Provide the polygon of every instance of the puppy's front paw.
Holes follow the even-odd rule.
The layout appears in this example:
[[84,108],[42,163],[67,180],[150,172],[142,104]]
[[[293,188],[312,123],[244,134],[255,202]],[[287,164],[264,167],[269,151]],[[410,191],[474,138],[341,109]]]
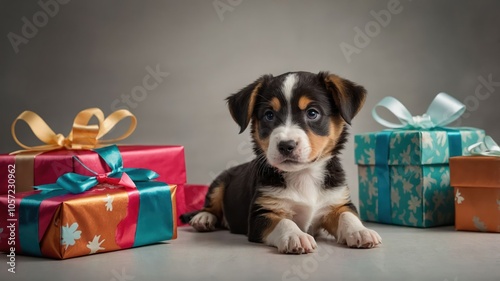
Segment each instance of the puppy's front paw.
[[217,221],[217,217],[211,213],[207,212],[201,212],[197,214],[190,220],[189,224],[198,231],[202,232],[206,232],[215,230],[215,225]]
[[338,233],[337,237],[337,242],[341,244],[347,244],[348,247],[355,248],[372,248],[380,244],[381,244],[382,240],[379,234],[373,230],[366,228],[361,222],[357,216],[349,212],[345,212],[340,215]]
[[295,254],[304,254],[313,252],[317,248],[317,244],[314,238],[310,235],[301,231],[299,232],[294,232],[287,234],[282,237],[281,241],[278,242],[277,248],[280,253]]
[[372,248],[376,246],[382,242],[382,240],[378,233],[373,230],[367,228],[363,228],[363,229],[346,233],[344,236],[344,241],[339,241],[339,243],[343,243],[352,248]]

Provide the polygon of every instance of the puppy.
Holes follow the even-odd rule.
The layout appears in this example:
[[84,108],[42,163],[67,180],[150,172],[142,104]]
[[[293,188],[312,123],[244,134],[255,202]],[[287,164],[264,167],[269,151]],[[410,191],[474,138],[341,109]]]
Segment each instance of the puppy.
[[218,227],[229,229],[231,233],[246,234],[250,242],[257,242],[276,247],[280,253],[300,254],[313,252],[317,247],[314,237],[323,229],[335,237],[338,243],[357,248],[371,248],[381,243],[381,238],[376,232],[365,227],[358,217],[357,211],[350,199],[350,193],[345,181],[345,174],[339,159],[340,152],[347,140],[348,132],[347,126],[362,107],[366,96],[364,87],[330,73],[289,72],[276,77],[265,75],[236,93],[227,98],[230,113],[242,132],[251,124],[251,130],[256,158],[252,161],[226,170],[215,179],[208,191],[203,209],[180,217],[198,231],[211,231]]

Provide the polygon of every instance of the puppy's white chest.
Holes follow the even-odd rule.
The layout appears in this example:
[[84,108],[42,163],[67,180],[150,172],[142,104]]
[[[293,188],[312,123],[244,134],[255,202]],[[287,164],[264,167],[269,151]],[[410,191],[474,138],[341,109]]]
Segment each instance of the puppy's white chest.
[[302,172],[298,172],[285,175],[286,188],[273,188],[266,191],[266,195],[273,197],[279,200],[284,210],[288,210],[292,216],[292,219],[302,231],[314,233],[314,229],[309,231],[311,227],[316,228],[322,216],[329,211],[331,206],[341,201],[340,194],[337,188],[334,190],[324,190],[323,185],[324,177],[322,173],[319,174],[311,173],[311,171],[306,171]]

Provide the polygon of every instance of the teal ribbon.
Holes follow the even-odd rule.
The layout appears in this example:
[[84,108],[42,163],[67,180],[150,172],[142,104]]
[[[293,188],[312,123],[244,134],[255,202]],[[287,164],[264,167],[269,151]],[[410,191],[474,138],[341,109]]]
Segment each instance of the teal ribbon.
[[82,193],[86,191],[100,183],[106,183],[125,186],[124,187],[133,188],[137,187],[134,182],[143,182],[152,180],[158,178],[159,176],[156,172],[147,169],[131,168],[123,168],[123,161],[119,150],[116,145],[113,145],[93,150],[110,166],[111,172],[103,174],[99,174],[95,172],[82,163],[75,155],[74,158],[77,161],[87,170],[94,174],[94,176],[87,176],[74,173],[67,173],[59,177],[55,184],[50,184],[38,186],[35,186],[36,189],[49,191],[63,189],[71,193],[76,194]]
[[483,141],[469,146],[466,150],[471,154],[469,155],[480,156],[485,156],[500,157],[500,147],[490,136],[486,136]]
[[149,244],[171,238],[173,234],[173,223],[171,195],[170,190],[165,183],[153,181],[159,175],[153,171],[145,169],[123,168],[123,163],[120,152],[116,145],[93,150],[108,164],[112,171],[105,174],[98,174],[90,169],[80,162],[85,168],[92,172],[96,176],[86,176],[73,173],[67,173],[60,177],[55,184],[42,185],[34,187],[43,192],[24,197],[20,203],[20,226],[19,231],[21,248],[24,253],[36,256],[42,256],[39,241],[39,224],[40,206],[43,200],[73,193],[83,193],[99,183],[104,182],[122,184],[126,187],[133,187],[138,189],[140,201],[138,218],[134,246]]
[[[447,132],[449,144],[449,157],[462,155],[462,146],[461,135],[459,130],[447,128],[443,127],[458,119],[465,112],[466,106],[446,93],[439,93],[430,104],[426,112],[422,115],[413,116],[410,112],[400,101],[393,97],[385,97],[373,108],[372,113],[373,118],[380,124],[393,130],[386,130],[378,133],[376,138],[375,169],[378,181],[378,220],[383,223],[391,223],[392,221],[390,182],[390,174],[388,162],[390,138],[394,130],[443,130]],[[397,117],[400,123],[393,123],[386,120],[378,115],[377,110],[380,107],[386,108]]]
[[[429,129],[446,126],[459,118],[464,113],[466,109],[465,105],[451,96],[445,93],[439,93],[430,104],[426,112],[422,115],[413,116],[410,112],[400,101],[393,97],[385,97],[373,108],[372,115],[375,120],[382,125],[388,128],[415,129]],[[400,123],[393,123],[386,120],[378,115],[377,110],[378,107],[383,107],[387,109],[399,119]]]
[[385,223],[391,223],[392,221],[391,213],[390,182],[389,166],[388,164],[390,139],[393,131],[383,131],[378,133],[376,137],[375,164],[375,172],[377,176],[378,182],[377,181],[378,189],[378,217],[380,222]]
[[153,182],[144,182],[137,186],[140,196],[139,212],[134,243],[134,247],[151,244],[157,242],[171,239],[173,235],[173,226],[174,224],[172,212],[173,208],[172,203],[170,189],[165,187],[165,183]]

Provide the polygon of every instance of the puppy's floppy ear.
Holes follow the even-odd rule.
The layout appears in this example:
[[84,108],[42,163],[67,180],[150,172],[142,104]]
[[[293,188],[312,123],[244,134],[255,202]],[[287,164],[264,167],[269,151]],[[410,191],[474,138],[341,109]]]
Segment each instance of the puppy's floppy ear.
[[345,122],[351,125],[351,121],[358,112],[359,112],[365,101],[366,96],[366,92],[365,88],[351,81],[342,78],[334,74],[330,74],[327,72],[320,72],[318,75],[321,83],[323,83],[328,91],[333,95],[333,99],[340,112],[341,116]]
[[257,96],[261,91],[263,87],[267,84],[272,77],[272,75],[264,75],[251,84],[242,89],[238,92],[230,96],[226,99],[228,104],[229,109],[232,117],[236,123],[240,126],[240,134],[245,130],[249,123],[251,119],[257,97]]

